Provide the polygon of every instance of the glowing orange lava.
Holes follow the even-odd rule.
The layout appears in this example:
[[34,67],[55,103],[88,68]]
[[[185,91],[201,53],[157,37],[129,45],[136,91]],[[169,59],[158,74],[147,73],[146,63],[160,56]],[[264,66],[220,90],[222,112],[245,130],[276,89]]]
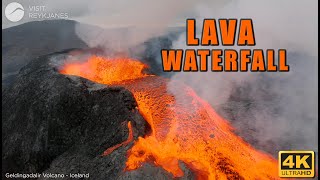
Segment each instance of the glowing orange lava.
[[133,139],[133,134],[131,122],[129,121],[128,123],[129,135],[127,140],[121,143],[109,148],[108,149],[104,151],[103,156],[106,156],[113,152],[114,150],[122,146],[124,146],[130,143]]
[[99,83],[123,86],[132,92],[138,104],[139,111],[150,125],[152,133],[145,137],[140,137],[128,152],[128,159],[126,163],[126,170],[132,170],[137,169],[145,162],[152,162],[169,172],[175,177],[179,177],[183,176],[183,172],[179,166],[179,162],[183,162],[194,172],[198,179],[278,179],[277,161],[270,156],[253,148],[232,132],[232,128],[229,123],[218,115],[208,103],[196,95],[196,94],[190,87],[178,82],[172,82],[178,91],[180,97],[183,97],[183,101],[178,100],[172,93],[167,90],[169,80],[161,77],[148,75],[142,72],[147,66],[138,61],[129,59],[118,59],[114,60],[93,56],[86,63],[72,64],[66,64],[62,69],[60,73],[80,76]]
[[[143,72],[148,66],[138,61],[134,61],[129,59],[114,59],[111,61],[106,61],[102,57],[94,56],[89,58],[87,62],[79,63],[74,63],[66,64],[60,72],[63,74],[74,75],[80,76],[90,80],[104,84],[111,84],[123,81],[124,80],[128,80],[140,78],[147,76]],[[124,69],[126,73],[123,73]]]

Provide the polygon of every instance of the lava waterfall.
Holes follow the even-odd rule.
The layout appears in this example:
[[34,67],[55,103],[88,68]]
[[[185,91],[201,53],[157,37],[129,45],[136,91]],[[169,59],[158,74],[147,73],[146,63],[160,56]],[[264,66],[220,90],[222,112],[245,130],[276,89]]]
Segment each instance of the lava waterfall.
[[[228,121],[219,116],[209,104],[198,96],[191,88],[180,82],[170,82],[169,79],[145,73],[148,66],[137,60],[125,58],[111,59],[96,56],[92,56],[86,62],[78,63],[66,63],[61,68],[60,73],[68,75],[73,75],[80,76],[95,82],[112,86],[122,86],[131,91],[138,105],[138,110],[151,127],[151,132],[144,137],[140,137],[128,151],[128,158],[126,164],[126,170],[133,170],[139,168],[144,162],[149,162],[161,167],[176,177],[181,177],[184,175],[178,163],[182,162],[195,173],[198,179],[278,179],[277,161],[267,154],[255,149],[235,134]],[[168,82],[175,83],[176,88],[180,90],[179,95],[184,101],[178,100],[167,88]]]

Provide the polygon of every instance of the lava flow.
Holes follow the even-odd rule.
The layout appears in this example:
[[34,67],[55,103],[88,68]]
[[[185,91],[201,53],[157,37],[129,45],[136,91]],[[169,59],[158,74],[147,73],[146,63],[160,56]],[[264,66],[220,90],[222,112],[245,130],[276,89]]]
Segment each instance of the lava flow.
[[[173,82],[165,78],[144,73],[147,66],[139,61],[130,59],[109,59],[93,56],[83,63],[70,63],[63,66],[60,72],[64,74],[80,76],[99,83],[111,85],[123,86],[132,92],[137,102],[139,111],[151,127],[152,132],[145,137],[140,137],[135,141],[133,146],[128,152],[128,158],[126,164],[126,170],[132,170],[137,169],[146,162],[151,162],[169,172],[175,177],[182,177],[184,174],[178,163],[182,162],[193,171],[198,179],[278,179],[277,161],[268,155],[255,149],[232,132],[232,128],[228,122],[219,116],[207,102],[199,97],[190,87],[178,82]],[[170,82],[177,89],[180,98],[177,98],[166,88]]]

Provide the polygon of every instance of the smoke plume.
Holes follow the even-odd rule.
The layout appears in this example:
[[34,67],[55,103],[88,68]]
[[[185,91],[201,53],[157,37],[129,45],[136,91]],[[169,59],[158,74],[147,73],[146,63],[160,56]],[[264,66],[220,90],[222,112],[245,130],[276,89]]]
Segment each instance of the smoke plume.
[[[194,10],[200,29],[203,18],[252,18],[257,46],[253,48],[267,48],[274,49],[283,48],[287,49],[290,72],[263,73],[241,72],[208,72],[190,73],[178,72],[172,78],[172,84],[168,89],[178,96],[180,90],[175,88],[175,80],[182,81],[191,86],[203,98],[210,102],[213,107],[232,121],[236,128],[241,130],[240,134],[257,146],[275,155],[279,149],[306,149],[317,150],[318,96],[317,41],[317,1],[277,0],[259,1],[240,0],[228,2],[213,12],[210,4],[198,4]],[[173,49],[187,49],[185,41],[185,34],[182,34],[178,40],[174,42]],[[227,47],[236,49],[239,47]],[[223,47],[216,47],[223,50]],[[202,34],[197,34],[199,38]]]
[[[108,0],[104,1],[92,0],[90,2],[82,0],[56,1],[35,1],[35,4],[45,4],[52,13],[56,10],[67,12],[70,18],[82,22],[76,26],[76,34],[91,47],[99,46],[109,50],[125,52],[132,48],[144,53],[145,48],[135,48],[140,44],[152,38],[166,34],[170,26],[185,26],[185,18],[196,18],[200,28],[203,18],[252,18],[255,32],[256,44],[255,48],[286,48],[288,53],[288,62],[291,71],[286,73],[214,72],[188,73],[180,72],[173,75],[171,84],[168,88],[172,93],[177,95],[177,100],[184,100],[178,97],[179,91],[174,84],[176,80],[184,82],[193,88],[201,97],[205,99],[215,108],[231,121],[236,128],[241,130],[240,134],[261,148],[268,148],[272,142],[279,149],[271,148],[268,152],[275,153],[282,148],[317,150],[318,98],[317,58],[318,58],[317,44],[318,34],[317,14],[318,0],[305,1],[295,0],[262,0],[258,1],[246,0],[203,0],[199,1],[185,0],[170,1],[166,0],[157,1],[143,0]],[[187,49],[185,41],[185,34],[181,34],[179,38],[173,41],[172,48]],[[154,46],[157,50],[151,49],[146,51],[157,52],[156,61],[161,67],[160,51],[159,46]],[[94,26],[82,25],[89,24]]]
[[[280,73],[223,72],[175,73],[172,77],[172,84],[167,88],[175,94],[178,101],[183,99],[179,98],[179,89],[175,89],[175,80],[184,82],[193,88],[201,97],[205,99],[217,110],[231,121],[236,128],[241,130],[239,134],[259,147],[274,154],[283,148],[317,150],[318,112],[317,90],[317,63],[317,41],[318,37],[317,32],[317,0],[308,1],[290,0],[264,0],[260,1],[242,0],[235,0],[195,1],[187,0],[171,1],[167,0],[161,1],[138,0],[132,1],[99,1],[95,0],[89,5],[74,0],[65,5],[55,2],[49,6],[54,8],[54,5],[67,7],[73,5],[70,9],[76,15],[74,19],[83,23],[95,25],[91,27],[80,24],[75,28],[79,37],[92,47],[99,46],[109,50],[124,52],[131,48],[145,53],[145,48],[137,48],[137,46],[151,38],[166,34],[169,26],[185,26],[185,18],[197,18],[198,27],[202,27],[201,23],[204,18],[252,18],[254,27],[256,43],[255,48],[287,49],[290,72]],[[172,48],[187,49],[185,41],[185,34],[181,34],[177,40],[173,40]],[[161,67],[160,51],[159,46],[155,46],[156,50],[150,48],[146,51],[156,52],[156,61]],[[240,47],[227,47],[237,49]],[[216,47],[222,49],[225,47]]]

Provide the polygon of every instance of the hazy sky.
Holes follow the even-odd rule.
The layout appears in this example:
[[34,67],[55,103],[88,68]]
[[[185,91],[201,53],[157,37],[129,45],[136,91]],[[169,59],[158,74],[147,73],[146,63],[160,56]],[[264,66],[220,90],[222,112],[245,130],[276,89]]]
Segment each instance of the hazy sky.
[[[180,23],[184,23],[183,13],[190,12],[193,4],[191,0],[178,0],[173,2],[169,0],[154,1],[144,0],[136,0],[132,1],[122,0],[107,0],[103,1],[95,0],[91,1],[83,0],[50,0],[2,0],[2,28],[10,27],[30,21],[39,20],[44,20],[42,19],[33,19],[29,18],[30,9],[29,8],[33,6],[45,6],[45,11],[41,11],[38,13],[67,13],[69,18],[75,20],[89,24],[98,25],[104,27],[134,26],[156,26]],[[25,11],[24,18],[20,21],[15,23],[8,21],[4,15],[4,10],[7,4],[12,2],[17,2],[23,5]],[[150,21],[152,17],[153,21]]]

